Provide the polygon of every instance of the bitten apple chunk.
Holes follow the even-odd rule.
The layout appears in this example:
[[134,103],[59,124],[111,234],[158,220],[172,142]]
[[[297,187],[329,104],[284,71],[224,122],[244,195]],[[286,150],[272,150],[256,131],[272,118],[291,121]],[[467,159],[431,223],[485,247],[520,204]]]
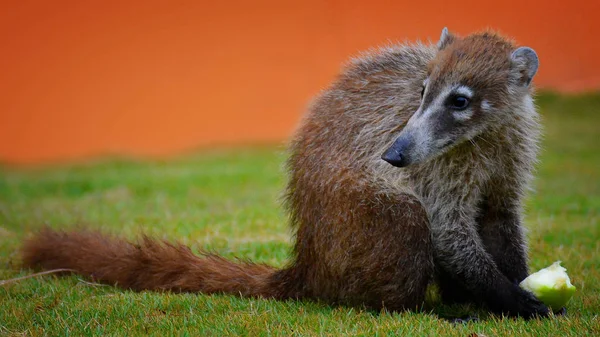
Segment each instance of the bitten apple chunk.
[[564,307],[576,291],[576,287],[572,285],[569,277],[566,272],[566,269],[560,265],[561,261],[556,261],[550,266],[532,274],[521,282],[519,287],[531,292],[541,301],[548,306],[555,312]]

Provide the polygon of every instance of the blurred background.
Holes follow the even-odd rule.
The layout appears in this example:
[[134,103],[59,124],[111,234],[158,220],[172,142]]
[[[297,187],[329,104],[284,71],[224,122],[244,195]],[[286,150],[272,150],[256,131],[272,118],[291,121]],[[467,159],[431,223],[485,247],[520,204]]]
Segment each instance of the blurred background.
[[[20,269],[19,252],[23,238],[43,225],[58,229],[90,227],[135,240],[142,233],[190,245],[194,251],[204,250],[276,266],[286,266],[293,239],[284,210],[276,205],[285,184],[283,147],[312,97],[330,83],[348,59],[369,48],[402,41],[437,41],[444,25],[459,36],[487,28],[494,28],[539,52],[540,67],[534,81],[540,92],[536,101],[543,121],[544,134],[534,188],[526,204],[532,270],[543,268],[560,258],[579,290],[569,305],[567,320],[548,320],[535,325],[513,320],[483,320],[454,333],[468,335],[475,330],[490,335],[514,335],[516,331],[539,335],[597,335],[600,294],[600,67],[600,0],[411,1],[288,1],[70,0],[0,0],[0,281],[26,275],[32,271]],[[150,331],[169,336],[179,329],[191,335],[256,335],[260,330],[293,328],[292,333],[303,335],[341,335],[340,326],[354,334],[399,334],[400,328],[433,330],[423,316],[388,316],[326,308],[298,302],[280,304],[215,296],[117,293],[109,287],[97,287],[74,276],[58,280],[40,279],[19,281],[0,290],[0,334],[29,335],[146,335]]]
[[600,1],[436,1],[247,1],[7,1],[0,3],[0,162],[30,164],[79,160],[102,155],[166,156],[214,145],[281,143],[290,135],[310,98],[330,82],[348,58],[367,48],[407,40],[436,41],[444,25],[455,33],[464,34],[491,27],[538,51],[542,66],[534,82],[541,90],[568,93],[598,90],[600,86],[600,19]]

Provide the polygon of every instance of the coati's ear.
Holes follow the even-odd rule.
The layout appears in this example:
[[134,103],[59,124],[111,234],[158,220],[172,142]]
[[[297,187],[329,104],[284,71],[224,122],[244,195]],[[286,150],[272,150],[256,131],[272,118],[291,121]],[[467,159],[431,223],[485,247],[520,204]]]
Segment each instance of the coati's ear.
[[518,47],[511,55],[511,59],[512,67],[511,72],[518,83],[526,86],[530,84],[533,78],[537,71],[539,65],[539,61],[538,57],[536,53],[532,48],[526,47]]
[[450,33],[447,27],[444,27],[441,34],[440,39],[437,45],[438,49],[441,50],[445,48],[448,45],[454,40],[454,34]]

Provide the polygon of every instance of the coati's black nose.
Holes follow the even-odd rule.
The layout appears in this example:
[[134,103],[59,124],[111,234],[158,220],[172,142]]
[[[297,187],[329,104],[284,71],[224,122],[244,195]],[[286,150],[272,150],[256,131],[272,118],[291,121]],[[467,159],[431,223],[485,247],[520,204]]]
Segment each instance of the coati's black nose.
[[405,159],[403,155],[393,146],[392,146],[383,154],[381,158],[385,161],[392,165],[396,167],[401,167],[405,166]]
[[394,142],[385,152],[381,157],[383,160],[396,167],[404,167],[409,165],[411,161],[410,156],[414,142],[413,142],[411,134],[404,129],[400,135]]

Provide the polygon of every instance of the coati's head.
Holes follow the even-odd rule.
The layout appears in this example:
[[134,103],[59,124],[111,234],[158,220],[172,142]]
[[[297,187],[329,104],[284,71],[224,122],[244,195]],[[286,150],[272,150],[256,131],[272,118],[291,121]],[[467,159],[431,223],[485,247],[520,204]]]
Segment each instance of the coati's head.
[[423,83],[420,106],[407,123],[392,146],[383,154],[382,159],[395,166],[402,167],[424,161],[442,154],[458,144],[469,140],[511,118],[515,108],[523,104],[525,97],[530,94],[530,83],[538,68],[538,58],[534,50],[528,47],[517,48],[508,40],[494,33],[486,32],[460,38],[453,35],[444,28],[437,46],[438,52],[428,66],[427,77]]

